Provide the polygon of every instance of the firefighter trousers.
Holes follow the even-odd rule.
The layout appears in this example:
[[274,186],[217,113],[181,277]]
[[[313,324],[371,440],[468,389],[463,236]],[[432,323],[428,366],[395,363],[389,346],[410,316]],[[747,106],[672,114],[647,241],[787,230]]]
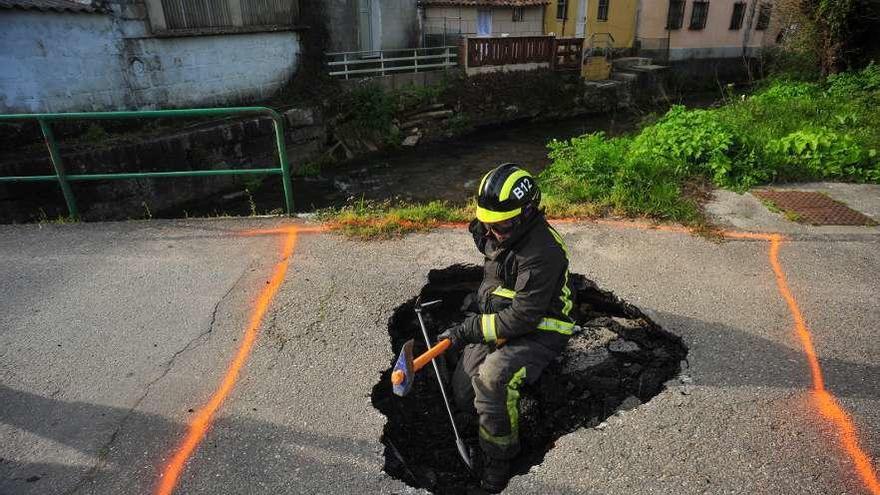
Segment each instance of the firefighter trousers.
[[567,339],[550,339],[537,333],[522,336],[509,341],[497,349],[485,344],[470,344],[465,347],[453,373],[452,382],[455,401],[460,411],[478,415],[480,445],[486,456],[498,459],[510,459],[516,456],[520,450],[519,433],[519,398],[522,385],[535,383],[544,369],[562,350]]

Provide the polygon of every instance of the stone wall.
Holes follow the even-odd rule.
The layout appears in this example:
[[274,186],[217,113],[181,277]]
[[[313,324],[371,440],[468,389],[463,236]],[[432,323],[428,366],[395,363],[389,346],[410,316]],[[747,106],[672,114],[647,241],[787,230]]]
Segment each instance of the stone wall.
[[149,32],[146,10],[140,2],[109,3],[109,13],[81,13],[0,9],[0,113],[27,113],[93,111],[230,105],[269,97],[289,80],[296,71],[300,50],[299,33],[292,31],[222,34],[209,36],[153,37]]

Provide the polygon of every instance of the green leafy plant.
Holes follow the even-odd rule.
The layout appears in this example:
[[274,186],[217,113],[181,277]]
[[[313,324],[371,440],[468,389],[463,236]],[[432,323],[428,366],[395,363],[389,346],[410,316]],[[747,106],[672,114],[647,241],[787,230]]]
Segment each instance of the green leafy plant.
[[358,135],[377,135],[384,136],[390,132],[394,115],[394,100],[382,87],[373,84],[358,86],[345,94],[338,103],[340,107],[340,120],[347,133]]
[[863,181],[868,178],[863,171],[867,156],[851,137],[828,129],[821,128],[797,131],[778,139],[767,142],[767,151],[780,162],[789,176],[815,178],[842,178],[847,177]]
[[690,110],[678,105],[631,136],[609,138],[601,133],[588,134],[565,141],[551,141],[548,145],[551,164],[540,176],[548,198],[558,204],[563,202],[596,204],[627,215],[646,215],[657,218],[688,222],[699,221],[698,204],[684,192],[684,184],[696,177],[708,179],[717,186],[742,191],[766,182],[817,179],[850,180],[860,182],[880,182],[880,113],[875,110],[880,100],[880,71],[873,65],[853,75],[838,76],[821,83],[775,80],[766,84],[750,97],[730,100],[723,106],[711,109]]

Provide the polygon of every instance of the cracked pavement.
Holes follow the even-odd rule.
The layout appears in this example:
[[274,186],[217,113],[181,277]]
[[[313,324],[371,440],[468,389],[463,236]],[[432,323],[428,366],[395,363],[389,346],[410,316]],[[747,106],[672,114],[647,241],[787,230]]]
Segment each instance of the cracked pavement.
[[[0,494],[108,493],[148,494],[182,437],[191,413],[209,399],[237,348],[256,296],[279,256],[279,236],[240,237],[235,232],[286,224],[282,219],[221,219],[42,226],[0,226],[0,419]],[[574,257],[572,269],[641,308],[666,329],[682,336],[690,351],[684,375],[647,404],[612,417],[600,428],[582,429],[561,438],[542,464],[513,479],[508,493],[696,493],[865,493],[833,430],[811,406],[809,371],[768,263],[767,242],[747,240],[715,242],[675,232],[647,231],[592,224],[566,224],[559,227]],[[412,493],[416,491],[383,474],[380,436],[385,419],[370,404],[370,391],[392,360],[386,325],[395,307],[419,292],[429,269],[463,262],[480,263],[468,234],[460,229],[445,229],[391,241],[362,243],[327,234],[301,234],[286,279],[265,318],[261,334],[237,384],[184,471],[176,493]],[[780,259],[812,332],[828,386],[854,420],[862,446],[876,466],[880,445],[880,348],[877,343],[880,254],[876,230],[836,230],[819,233],[799,232],[782,246]]]

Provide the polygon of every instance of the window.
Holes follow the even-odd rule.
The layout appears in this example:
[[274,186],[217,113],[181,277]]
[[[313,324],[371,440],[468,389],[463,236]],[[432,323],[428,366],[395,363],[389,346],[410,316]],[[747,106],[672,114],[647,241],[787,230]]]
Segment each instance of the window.
[[515,22],[523,22],[524,18],[524,8],[522,7],[515,7],[513,8],[513,12],[512,21]]
[[705,28],[707,20],[709,7],[709,1],[694,1],[692,9],[692,14],[689,29],[694,30],[700,30]]
[[297,23],[299,11],[299,0],[146,0],[149,19],[154,34],[209,34],[234,32],[270,31],[288,29]]
[[609,4],[610,0],[598,0],[598,9],[597,20],[602,21],[608,21]]
[[772,6],[767,3],[761,3],[755,30],[764,30],[768,28],[770,21],[771,12]]
[[685,0],[670,0],[667,21],[667,29],[670,30],[680,29],[682,25],[683,21],[685,6]]
[[556,16],[557,20],[562,20],[567,19],[567,0],[557,0],[557,11]]
[[745,10],[745,3],[741,2],[738,2],[733,4],[733,11],[730,23],[729,30],[739,30],[742,26]]

